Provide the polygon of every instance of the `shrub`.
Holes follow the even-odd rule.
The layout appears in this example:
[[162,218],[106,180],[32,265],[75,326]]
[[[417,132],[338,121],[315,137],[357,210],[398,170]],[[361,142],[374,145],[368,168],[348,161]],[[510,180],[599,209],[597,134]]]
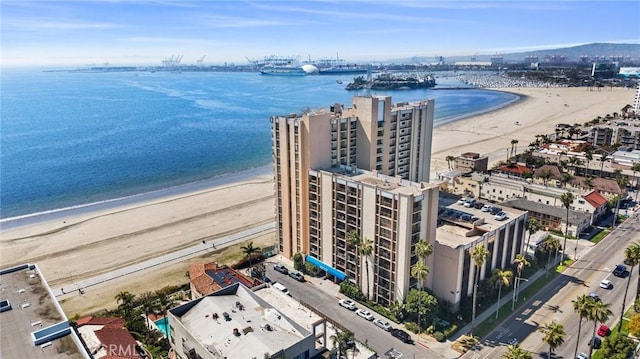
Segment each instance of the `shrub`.
[[458,330],[458,326],[455,324],[453,324],[451,325],[445,329],[443,333],[446,338],[448,338]]
[[298,271],[303,271],[304,269],[304,264],[302,254],[298,252],[299,253],[295,253],[292,259],[293,259],[294,265],[294,269]]
[[347,280],[340,283],[340,293],[341,293],[349,297],[359,301],[364,301],[365,299],[364,295],[360,290],[356,284]]
[[413,322],[406,322],[405,325],[406,329],[412,332],[417,333],[420,331],[420,328],[417,323]]
[[433,333],[433,337],[439,342],[444,342],[446,338],[445,339],[445,335],[442,332],[438,331],[437,331]]

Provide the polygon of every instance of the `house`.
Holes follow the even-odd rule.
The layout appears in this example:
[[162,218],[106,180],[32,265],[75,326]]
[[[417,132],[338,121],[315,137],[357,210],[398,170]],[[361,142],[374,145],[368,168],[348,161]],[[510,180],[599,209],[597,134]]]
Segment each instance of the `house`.
[[254,278],[250,278],[235,270],[226,266],[220,266],[216,263],[197,263],[190,266],[189,273],[191,294],[192,300],[209,294],[235,283],[242,283],[250,289],[263,283],[259,280]]
[[81,339],[89,350],[93,358],[98,359],[143,359],[144,350],[137,343],[131,334],[125,327],[125,319],[114,317],[103,318],[90,316],[79,319],[76,323],[76,327]]
[[467,173],[470,172],[487,172],[488,166],[488,156],[480,156],[480,154],[471,152],[466,152],[455,158],[455,169],[461,170]]
[[[502,203],[502,205],[523,211],[527,211],[530,218],[536,218],[544,230],[554,230],[564,233],[567,221],[566,220],[567,213],[566,208],[551,206],[540,203],[522,199],[512,199]],[[567,230],[569,235],[577,237],[582,232],[590,225],[591,219],[591,214],[580,211],[569,209],[569,225]]]
[[500,173],[512,176],[523,178],[531,174],[532,173],[531,169],[525,166],[519,164],[511,163],[511,164],[499,166],[494,172]]

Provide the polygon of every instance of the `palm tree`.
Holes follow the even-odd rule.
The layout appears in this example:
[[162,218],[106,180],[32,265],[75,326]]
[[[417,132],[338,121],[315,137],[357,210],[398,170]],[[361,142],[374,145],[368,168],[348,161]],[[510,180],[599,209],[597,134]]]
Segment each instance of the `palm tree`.
[[169,338],[168,318],[167,317],[168,309],[174,305],[174,300],[165,293],[161,291],[157,291],[156,294],[158,299],[158,303],[161,311],[163,315],[163,321],[165,330],[165,334],[166,338]]
[[588,146],[585,150],[586,166],[585,176],[587,176],[589,173],[589,164],[592,159],[593,161],[593,150],[592,146]]
[[445,157],[446,160],[448,165],[448,169],[451,170],[452,170],[452,164],[456,159],[456,157],[452,155],[449,155]]
[[514,283],[514,288],[512,302],[512,310],[513,310],[517,296],[517,292],[519,288],[519,282],[521,277],[521,273],[524,267],[526,266],[530,266],[530,262],[525,258],[527,257],[520,254],[517,254],[514,260],[514,263],[517,271],[517,275],[516,279]]
[[348,343],[354,339],[354,333],[348,330],[344,331],[340,331],[337,328],[335,334],[330,337],[332,341],[333,345],[333,349],[338,351],[338,357],[342,357],[346,352]]
[[507,347],[508,351],[507,352],[503,354],[502,358],[505,359],[532,359],[531,353],[524,349],[523,349],[516,344],[517,345],[510,345]]
[[140,295],[142,308],[145,315],[146,324],[148,329],[150,327],[149,318],[149,314],[154,313],[159,307],[156,301],[154,296],[151,292],[147,291]]
[[417,261],[411,268],[411,276],[417,279],[419,283],[419,288],[423,288],[423,285],[424,281],[428,275],[429,271],[429,268],[421,261]]
[[528,252],[530,243],[531,236],[536,232],[541,229],[541,226],[538,220],[532,217],[529,217],[527,221],[526,225],[528,232],[529,235],[527,240],[525,252],[525,256]]
[[369,262],[369,258],[373,252],[373,241],[367,238],[363,238],[361,242],[359,248],[359,254],[365,258],[365,267],[367,275],[366,274],[367,284],[367,299],[369,299]]
[[603,153],[600,158],[601,164],[600,173],[600,177],[602,177],[604,163],[607,161],[607,155]]
[[580,337],[581,329],[583,318],[587,318],[591,310],[591,306],[593,305],[594,301],[589,295],[584,294],[579,296],[574,300],[572,301],[573,305],[574,312],[576,312],[579,316],[579,324],[578,328],[576,346],[574,354],[574,358],[577,355]]
[[553,173],[549,170],[543,170],[539,175],[539,177],[543,179],[543,183],[546,185],[547,185],[548,181],[553,175]]
[[[607,321],[612,314],[612,312],[609,308],[610,305],[605,303],[601,301],[594,301],[590,308],[588,316],[590,320],[594,321],[594,325],[592,337],[596,337],[596,328],[598,323],[602,323]],[[589,358],[591,358],[593,346],[590,346],[589,353]]]
[[[510,141],[511,145],[511,157],[513,157],[516,153],[517,155],[517,147],[518,141],[517,139],[513,139]],[[514,148],[515,145],[515,150]]]
[[130,315],[133,309],[133,303],[135,295],[127,291],[120,291],[115,297],[115,298],[119,304],[117,308],[121,310],[126,321],[130,321]]
[[473,249],[470,254],[473,262],[476,267],[476,270],[474,274],[473,300],[471,332],[471,336],[473,336],[473,331],[475,328],[476,307],[477,299],[478,283],[480,275],[481,268],[484,264],[489,254],[488,250],[486,248],[482,243]]
[[547,252],[548,256],[547,270],[550,269],[550,265],[551,251],[555,251],[555,256],[554,263],[557,263],[557,256],[560,245],[558,238],[552,235],[550,235],[545,239],[544,243],[544,247],[546,252]]
[[433,245],[425,240],[426,239],[421,239],[416,243],[415,248],[415,252],[417,256],[421,259],[425,259],[433,253]]
[[509,286],[513,277],[513,272],[509,270],[503,270],[499,268],[495,268],[492,274],[492,282],[495,284],[493,285],[498,287],[498,299],[496,307],[496,319],[498,318],[500,306],[501,294],[501,290],[503,286]]
[[252,241],[247,244],[247,245],[240,248],[245,256],[245,258],[249,258],[249,267],[251,267],[254,254],[262,252],[260,247],[253,247],[253,241]]
[[589,176],[590,177],[585,177],[584,181],[584,185],[591,189],[594,186],[593,181],[593,177]]
[[562,325],[554,321],[553,321],[538,329],[538,330],[543,333],[543,341],[549,345],[549,357],[551,357],[555,349],[564,343],[564,338],[565,334],[564,329]]
[[[634,268],[640,261],[640,243],[636,242],[626,247],[624,252],[625,256],[625,263],[631,266],[623,298],[619,324],[617,329],[619,334],[621,329],[626,302],[627,295],[631,280],[632,273]],[[639,277],[639,283],[640,281],[640,275]]]
[[562,253],[561,260],[564,260],[564,258],[566,254],[566,243],[568,234],[569,218],[569,211],[571,203],[573,202],[574,198],[573,194],[571,192],[567,192],[563,194],[562,194],[560,198],[560,200],[565,208],[566,208],[566,222],[565,227],[564,240],[562,249]]

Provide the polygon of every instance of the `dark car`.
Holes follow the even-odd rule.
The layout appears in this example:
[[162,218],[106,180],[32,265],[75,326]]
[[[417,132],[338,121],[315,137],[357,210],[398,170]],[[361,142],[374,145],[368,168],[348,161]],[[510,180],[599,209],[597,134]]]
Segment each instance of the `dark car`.
[[288,269],[283,265],[279,263],[278,263],[274,265],[274,270],[278,271],[279,272],[284,274],[288,274]]
[[298,272],[290,272],[289,275],[290,277],[295,279],[300,282],[304,282],[305,280],[304,276],[302,273]]
[[405,343],[412,343],[412,341],[411,337],[408,333],[403,330],[395,328],[390,331],[391,335],[399,339]]
[[623,277],[625,274],[627,269],[625,265],[618,264],[613,271],[614,276],[619,277]]
[[592,348],[597,349],[601,347],[601,339],[598,337],[594,337],[589,341],[588,345],[594,347]]

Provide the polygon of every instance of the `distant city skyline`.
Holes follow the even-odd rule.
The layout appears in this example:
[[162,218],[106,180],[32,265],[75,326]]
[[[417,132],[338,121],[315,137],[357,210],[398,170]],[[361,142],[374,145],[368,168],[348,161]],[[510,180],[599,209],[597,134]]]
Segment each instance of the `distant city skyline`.
[[313,1],[129,1],[106,0],[70,1],[25,1],[3,0],[1,4],[2,65],[78,66],[110,64],[115,66],[136,65],[159,65],[173,55],[183,55],[182,64],[194,64],[204,56],[204,65],[228,63],[243,65],[248,63],[247,58],[256,59],[271,55],[298,56],[301,60],[339,57],[348,62],[365,62],[414,57],[462,56],[531,51],[573,46],[595,42],[624,43],[640,43],[640,31],[636,22],[640,14],[640,1],[497,1],[493,2],[441,1]]

